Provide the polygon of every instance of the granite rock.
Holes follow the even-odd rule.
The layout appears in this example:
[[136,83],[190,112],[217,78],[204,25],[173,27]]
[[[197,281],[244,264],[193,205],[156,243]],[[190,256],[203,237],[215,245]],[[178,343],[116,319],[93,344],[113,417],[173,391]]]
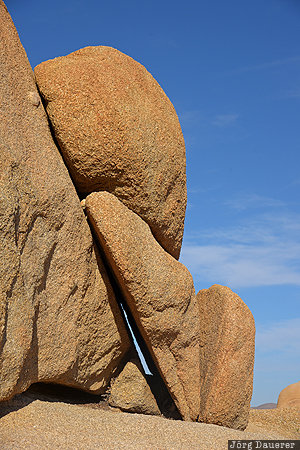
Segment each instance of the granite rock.
[[0,398],[1,401],[27,389],[30,384],[40,381],[64,384],[97,393],[103,392],[109,383],[111,376],[130,345],[109,280],[100,257],[96,255],[92,237],[77,195],[61,156],[53,141],[44,109],[36,87],[33,73],[15,28],[4,3],[0,0],[0,239]]
[[200,312],[200,362],[201,378],[200,401],[200,412],[199,421],[242,430],[247,426],[252,394],[255,341],[255,326],[253,316],[244,302],[230,288],[219,285],[214,285],[208,289],[200,290],[197,296]]
[[152,357],[182,417],[186,420],[197,420],[199,412],[200,377],[199,360],[199,312],[192,277],[184,266],[162,249],[153,236],[149,227],[140,217],[126,207],[113,195],[107,192],[97,192],[89,195],[86,200],[86,210],[90,223],[98,238],[100,245],[113,272],[137,326]]
[[300,409],[300,380],[299,382],[289,385],[281,391],[279,395],[277,404],[277,408],[296,407]]
[[45,103],[55,136],[77,189],[83,195],[96,191],[109,191],[148,223],[154,235],[163,248],[175,257],[179,257],[183,234],[186,200],[185,147],[180,125],[174,108],[167,96],[148,71],[140,64],[128,56],[110,47],[99,46],[83,48],[68,55],[41,63],[35,69],[36,80]]
[[129,361],[119,375],[112,384],[109,400],[109,404],[114,407],[117,407],[124,411],[129,412],[146,414],[151,415],[161,415],[159,407],[143,373],[140,364],[135,361]]

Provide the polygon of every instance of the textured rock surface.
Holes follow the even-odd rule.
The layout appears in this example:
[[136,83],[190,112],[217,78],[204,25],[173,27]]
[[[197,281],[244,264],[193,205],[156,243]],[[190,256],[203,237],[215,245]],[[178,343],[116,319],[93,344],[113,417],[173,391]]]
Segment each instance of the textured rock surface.
[[129,361],[112,385],[111,392],[109,399],[109,404],[114,407],[118,407],[124,411],[138,413],[154,415],[160,415],[160,411],[154,396],[142,372],[140,365],[133,361]]
[[36,88],[33,74],[25,53],[4,3],[0,1],[0,227],[0,401],[26,389],[34,381],[48,381],[65,384],[97,392],[102,391],[108,383],[111,373],[129,345],[111,288],[100,259],[96,260],[91,234],[73,185],[59,153],[52,140],[47,119]]
[[199,391],[200,387],[199,354],[199,313],[192,278],[187,269],[166,252],[162,248],[154,238],[148,225],[138,216],[121,203],[115,196],[106,192],[97,192],[89,195],[86,200],[86,209],[90,222],[96,233],[110,265],[116,277],[136,323],[151,354],[181,415],[187,420],[196,420],[199,412]]
[[253,316],[248,308],[238,295],[233,292],[226,286],[215,285],[210,288],[199,291],[197,295],[200,311],[200,345],[201,389],[200,416],[199,420],[203,422],[212,423],[242,430],[247,426],[252,392],[255,343],[255,326]]
[[178,259],[182,240],[186,202],[185,147],[179,122],[173,106],[159,85],[142,65],[113,48],[100,46],[81,49],[69,55],[44,62],[34,69],[39,88],[46,102],[46,108],[58,142],[75,184],[80,192],[107,191],[112,193],[147,222],[156,238],[166,251]]
[[300,380],[299,382],[289,385],[281,391],[279,395],[277,404],[277,408],[296,407],[300,409]]

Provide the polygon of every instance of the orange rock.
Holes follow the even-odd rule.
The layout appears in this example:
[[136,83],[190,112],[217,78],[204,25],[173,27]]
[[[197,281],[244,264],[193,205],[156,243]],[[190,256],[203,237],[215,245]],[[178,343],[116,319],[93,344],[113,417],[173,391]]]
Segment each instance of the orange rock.
[[253,317],[249,309],[239,296],[226,286],[215,285],[207,289],[201,290],[197,295],[200,311],[200,366],[201,370],[200,411],[199,421],[243,430],[247,425],[252,394],[255,344],[255,325]]
[[113,372],[129,346],[128,338],[112,290],[100,258],[97,263],[92,237],[77,195],[61,156],[52,139],[47,118],[36,87],[33,74],[26,55],[4,3],[0,0],[0,62],[1,66],[0,91],[0,314],[0,401],[11,397],[16,393],[26,390],[31,383],[42,381],[64,384],[96,392],[104,391]]
[[185,148],[180,125],[173,106],[159,85],[143,66],[128,56],[113,48],[100,46],[83,48],[67,56],[57,58],[42,63],[35,68],[36,79],[41,93],[45,101],[47,111],[58,143],[77,189],[82,193],[89,193],[95,191],[108,191],[112,193],[148,223],[154,235],[163,248],[175,257],[179,257],[183,233],[186,201]]
[[281,391],[279,395],[277,404],[277,408],[296,407],[300,408],[300,381],[293,384],[289,385]]
[[140,217],[126,207],[112,194],[105,192],[97,192],[89,195],[86,200],[86,211],[92,227],[97,234],[100,244],[113,271],[137,325],[157,367],[180,413],[185,420],[196,420],[199,413],[200,374],[199,365],[199,314],[192,277],[185,267],[162,249],[153,236],[149,227]]
[[114,407],[117,407],[127,412],[139,413],[151,415],[161,415],[161,413],[155,398],[142,372],[141,365],[134,361],[129,361],[112,385],[111,392],[109,399],[109,404]]

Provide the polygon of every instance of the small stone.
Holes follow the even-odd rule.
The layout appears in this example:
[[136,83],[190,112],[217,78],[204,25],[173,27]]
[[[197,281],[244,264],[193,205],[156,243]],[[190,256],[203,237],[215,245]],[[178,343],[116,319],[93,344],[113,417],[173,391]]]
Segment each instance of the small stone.
[[111,393],[109,400],[109,404],[114,407],[117,407],[124,411],[129,412],[153,415],[161,415],[160,411],[155,398],[142,372],[140,364],[134,361],[129,361],[125,366],[123,370],[112,384]]
[[32,92],[29,92],[28,96],[32,104],[33,105],[37,107],[40,105],[40,99],[39,95],[35,92],[31,91]]

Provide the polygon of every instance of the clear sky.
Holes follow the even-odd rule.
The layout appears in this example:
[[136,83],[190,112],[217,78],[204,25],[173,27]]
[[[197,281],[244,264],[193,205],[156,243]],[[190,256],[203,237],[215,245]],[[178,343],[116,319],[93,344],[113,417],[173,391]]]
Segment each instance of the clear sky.
[[300,104],[300,2],[296,0],[225,0],[145,1],[53,0],[49,2],[34,0],[5,0],[33,67],[44,60],[64,55],[88,45],[106,45],[114,47],[134,58],[148,69],[164,89],[177,110],[186,142],[188,199],[184,241],[181,260],[192,273],[197,291],[217,283],[227,285],[240,295],[254,315],[257,331],[253,405],[277,401],[278,393],[287,385],[300,380],[300,136],[299,128]]

